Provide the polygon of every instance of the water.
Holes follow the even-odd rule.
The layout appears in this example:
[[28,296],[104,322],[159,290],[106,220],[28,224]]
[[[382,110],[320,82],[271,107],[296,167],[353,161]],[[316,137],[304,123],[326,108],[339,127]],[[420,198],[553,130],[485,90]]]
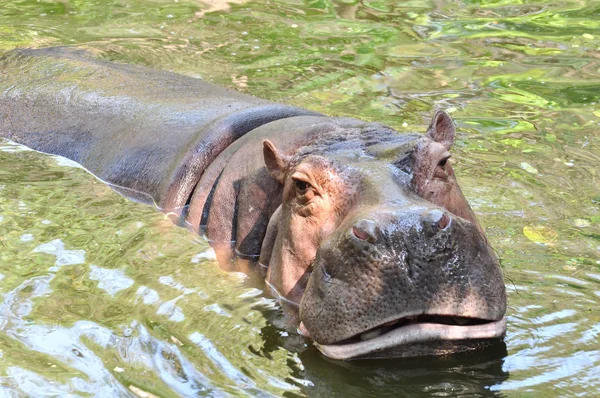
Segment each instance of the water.
[[103,58],[176,71],[270,99],[333,114],[381,121],[403,131],[421,131],[436,107],[448,109],[457,123],[458,135],[454,159],[460,181],[501,259],[509,296],[507,343],[471,355],[403,361],[332,362],[285,326],[279,306],[263,294],[258,283],[219,270],[206,243],[148,207],[124,199],[85,172],[62,160],[1,142],[0,155],[0,396],[114,395],[167,396],[189,395],[314,396],[592,396],[600,393],[600,37],[600,2],[454,1],[212,1],[62,1],[4,0],[0,5],[0,52],[17,47],[79,46]]

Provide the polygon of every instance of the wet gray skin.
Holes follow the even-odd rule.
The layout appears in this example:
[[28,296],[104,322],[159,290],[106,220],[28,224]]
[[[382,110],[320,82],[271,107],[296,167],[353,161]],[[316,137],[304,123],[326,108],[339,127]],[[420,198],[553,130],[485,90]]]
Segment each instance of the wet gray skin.
[[303,334],[313,339],[322,353],[333,358],[388,357],[443,354],[477,348],[504,336],[506,300],[500,266],[458,185],[449,160],[455,133],[453,123],[444,112],[435,113],[426,136],[401,134],[385,126],[353,119],[325,117],[302,109],[277,105],[178,75],[107,63],[65,50],[41,50],[9,54],[2,62],[7,78],[0,82],[0,135],[39,150],[71,158],[127,195],[158,204],[178,222],[207,235],[224,269],[256,272],[256,261],[266,269],[266,283],[280,299]]

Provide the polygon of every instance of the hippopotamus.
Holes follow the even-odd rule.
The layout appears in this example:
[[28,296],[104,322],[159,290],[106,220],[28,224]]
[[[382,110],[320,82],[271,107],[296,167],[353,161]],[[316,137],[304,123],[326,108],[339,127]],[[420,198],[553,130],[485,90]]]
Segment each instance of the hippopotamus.
[[455,125],[447,113],[436,111],[425,134],[402,134],[385,125],[344,117],[332,117],[297,107],[281,105],[185,76],[101,60],[81,50],[56,48],[11,51],[0,59],[0,135],[36,150],[72,159],[125,196],[157,206],[178,223],[204,235],[217,252],[220,265],[233,270],[239,258],[249,264],[247,271],[262,270],[266,288],[281,302],[300,333],[311,339],[322,354],[335,359],[402,357],[446,354],[478,348],[503,339],[506,329],[506,293],[499,261],[461,190],[449,159],[455,138]]

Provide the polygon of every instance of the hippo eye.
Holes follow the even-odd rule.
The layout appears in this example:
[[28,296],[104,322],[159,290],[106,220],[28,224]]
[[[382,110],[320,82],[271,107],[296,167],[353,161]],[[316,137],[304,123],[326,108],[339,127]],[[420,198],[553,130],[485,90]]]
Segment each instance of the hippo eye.
[[303,173],[297,172],[291,177],[295,187],[297,198],[303,203],[307,203],[311,201],[314,196],[318,194],[318,192],[314,185],[308,181],[309,177]]
[[448,155],[438,162],[438,167],[436,167],[434,174],[435,178],[443,180],[447,180],[448,176],[448,174],[446,168],[447,163],[450,156]]
[[446,165],[450,157],[450,155],[447,156],[443,158],[443,159],[439,161],[438,166],[442,168],[444,168]]
[[310,184],[306,182],[301,180],[295,179],[294,182],[296,187],[298,191],[302,192],[307,190],[310,186]]

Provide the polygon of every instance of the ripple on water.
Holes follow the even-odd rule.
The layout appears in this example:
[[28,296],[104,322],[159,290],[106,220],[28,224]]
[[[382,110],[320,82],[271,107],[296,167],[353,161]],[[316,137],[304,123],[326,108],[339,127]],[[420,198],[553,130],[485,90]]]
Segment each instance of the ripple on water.
[[134,284],[134,281],[124,275],[124,271],[120,269],[108,269],[99,267],[95,265],[90,265],[90,279],[93,280],[98,281],[98,287],[102,289],[112,296],[121,291],[130,287]]
[[545,369],[542,373],[522,380],[510,380],[499,386],[493,386],[491,390],[498,391],[504,391],[519,390],[543,384],[546,384],[569,378],[577,380],[579,374],[586,374],[587,370],[596,368],[599,360],[600,362],[600,351],[591,351],[589,352],[576,352],[567,359],[563,358],[557,358],[544,360],[539,362],[535,366]]
[[599,123],[598,12],[595,2],[447,2],[331,2],[249,1],[211,2],[156,0],[154,9],[141,0],[90,2],[43,2],[4,0],[0,9],[0,50],[66,44],[80,45],[103,58],[182,72],[259,96],[332,114],[379,121],[406,132],[424,131],[434,109],[447,109],[456,121],[458,134],[453,156],[461,183],[502,261],[507,280],[509,329],[505,348],[464,357],[340,364],[325,360],[287,325],[278,305],[243,277],[221,273],[213,263],[215,255],[202,240],[166,225],[161,215],[138,204],[127,202],[63,158],[45,157],[13,143],[0,142],[0,325],[0,395],[48,396],[83,395],[125,396],[146,391],[157,396],[298,395],[337,397],[366,396],[485,396],[495,392],[512,396],[594,396],[600,391],[599,339],[600,259]]
[[85,262],[85,250],[66,250],[64,242],[60,239],[55,239],[55,240],[42,244],[33,249],[33,252],[40,253],[44,253],[56,256],[55,267],[50,268],[49,271],[54,272],[58,270],[60,266],[82,264]]

